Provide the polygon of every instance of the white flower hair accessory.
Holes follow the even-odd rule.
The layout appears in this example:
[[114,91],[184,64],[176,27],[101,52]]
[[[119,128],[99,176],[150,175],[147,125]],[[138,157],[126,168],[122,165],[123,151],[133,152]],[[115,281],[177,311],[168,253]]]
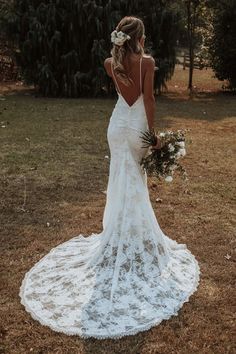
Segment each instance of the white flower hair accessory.
[[125,33],[121,31],[117,32],[117,30],[114,30],[111,34],[111,42],[119,46],[122,46],[125,42],[125,41],[130,39],[131,37]]

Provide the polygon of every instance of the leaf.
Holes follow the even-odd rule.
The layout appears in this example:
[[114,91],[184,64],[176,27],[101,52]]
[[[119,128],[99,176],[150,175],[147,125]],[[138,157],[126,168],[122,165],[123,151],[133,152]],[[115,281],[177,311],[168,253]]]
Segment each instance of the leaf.
[[232,259],[231,258],[231,256],[227,253],[224,257],[228,260]]

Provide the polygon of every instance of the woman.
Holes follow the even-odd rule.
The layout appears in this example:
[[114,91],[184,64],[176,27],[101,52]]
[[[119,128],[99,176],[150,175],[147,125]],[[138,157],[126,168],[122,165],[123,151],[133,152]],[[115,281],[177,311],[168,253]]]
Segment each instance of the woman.
[[[149,198],[146,173],[140,168],[140,161],[146,152],[142,147],[140,132],[152,128],[154,123],[155,103],[153,94],[154,58],[144,55],[144,26],[142,21],[135,17],[124,17],[110,36],[113,42],[112,57],[105,60],[104,65],[108,74],[113,78],[119,96],[110,119],[107,135],[111,155],[106,204],[103,217],[103,232],[85,237],[81,234],[54,248],[35,265],[24,277],[20,290],[21,302],[32,316],[43,324],[58,332],[84,337],[109,338],[118,338],[146,330],[175,314],[197,288],[200,270],[195,258],[184,244],[178,244],[163,233],[157,221]],[[154,148],[160,148],[159,140]]]

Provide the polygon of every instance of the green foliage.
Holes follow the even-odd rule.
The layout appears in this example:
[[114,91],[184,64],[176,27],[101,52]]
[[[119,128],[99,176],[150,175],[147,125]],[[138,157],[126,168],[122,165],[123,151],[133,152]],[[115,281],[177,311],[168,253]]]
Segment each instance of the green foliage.
[[115,1],[107,0],[12,0],[10,20],[6,21],[8,25],[8,32],[18,44],[20,53],[16,53],[25,82],[35,84],[43,95],[50,96],[78,97],[85,96],[98,96],[110,91],[110,81],[103,66],[104,59],[110,55],[111,46],[110,37],[111,32],[122,17],[126,15],[132,15],[141,17],[145,24],[147,36],[146,43],[149,51],[153,56],[159,69],[155,79],[155,88],[158,92],[165,85],[165,81],[171,78],[174,70],[175,58],[175,45],[179,19],[178,10],[171,8],[170,1],[154,0],[143,1],[139,0],[128,2],[124,0]]
[[213,5],[214,10],[213,23],[213,33],[210,41],[210,45],[209,50],[210,50],[211,60],[212,66],[217,78],[220,80],[228,80],[229,84],[229,89],[234,90],[236,89],[236,22],[235,20],[236,16],[236,0],[221,0]]
[[155,76],[155,81],[154,85],[159,94],[162,87],[166,87],[165,82],[171,79],[173,74],[176,60],[176,51],[175,47],[180,23],[180,14],[179,9],[173,7],[171,1],[162,1],[151,0],[142,2],[143,10],[139,14],[144,21],[147,36],[147,45],[150,49],[151,54],[155,58],[158,69],[157,73]]

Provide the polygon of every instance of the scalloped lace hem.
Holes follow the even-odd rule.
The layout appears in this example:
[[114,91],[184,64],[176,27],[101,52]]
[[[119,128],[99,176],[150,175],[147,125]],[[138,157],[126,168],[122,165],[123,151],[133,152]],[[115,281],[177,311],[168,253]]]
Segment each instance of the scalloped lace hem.
[[[112,339],[119,339],[123,337],[134,335],[140,332],[146,331],[153,327],[159,325],[162,321],[167,320],[173,316],[177,316],[179,311],[183,307],[184,303],[189,302],[190,297],[196,292],[199,286],[201,270],[195,256],[188,250],[192,257],[195,265],[195,278],[193,286],[184,300],[181,301],[176,308],[176,310],[169,314],[142,326],[139,326],[133,329],[123,332],[105,335],[99,335],[95,333],[91,333],[87,334],[80,331],[70,330],[55,326],[45,321],[32,310],[27,304],[24,297],[24,292],[28,276],[32,273],[33,269],[40,263],[50,254],[54,252],[58,246],[53,248],[32,267],[31,270],[26,273],[21,284],[19,293],[20,299],[20,303],[24,306],[26,311],[30,314],[33,319],[37,320],[40,324],[49,328],[56,332],[65,334],[71,336],[78,336],[85,339],[90,338],[95,338],[100,340],[109,338]],[[80,239],[85,239],[88,238],[83,236],[85,235],[80,234],[81,235],[74,237]],[[63,243],[63,244],[67,243],[71,241],[71,239]],[[98,234],[91,234],[95,236]]]

